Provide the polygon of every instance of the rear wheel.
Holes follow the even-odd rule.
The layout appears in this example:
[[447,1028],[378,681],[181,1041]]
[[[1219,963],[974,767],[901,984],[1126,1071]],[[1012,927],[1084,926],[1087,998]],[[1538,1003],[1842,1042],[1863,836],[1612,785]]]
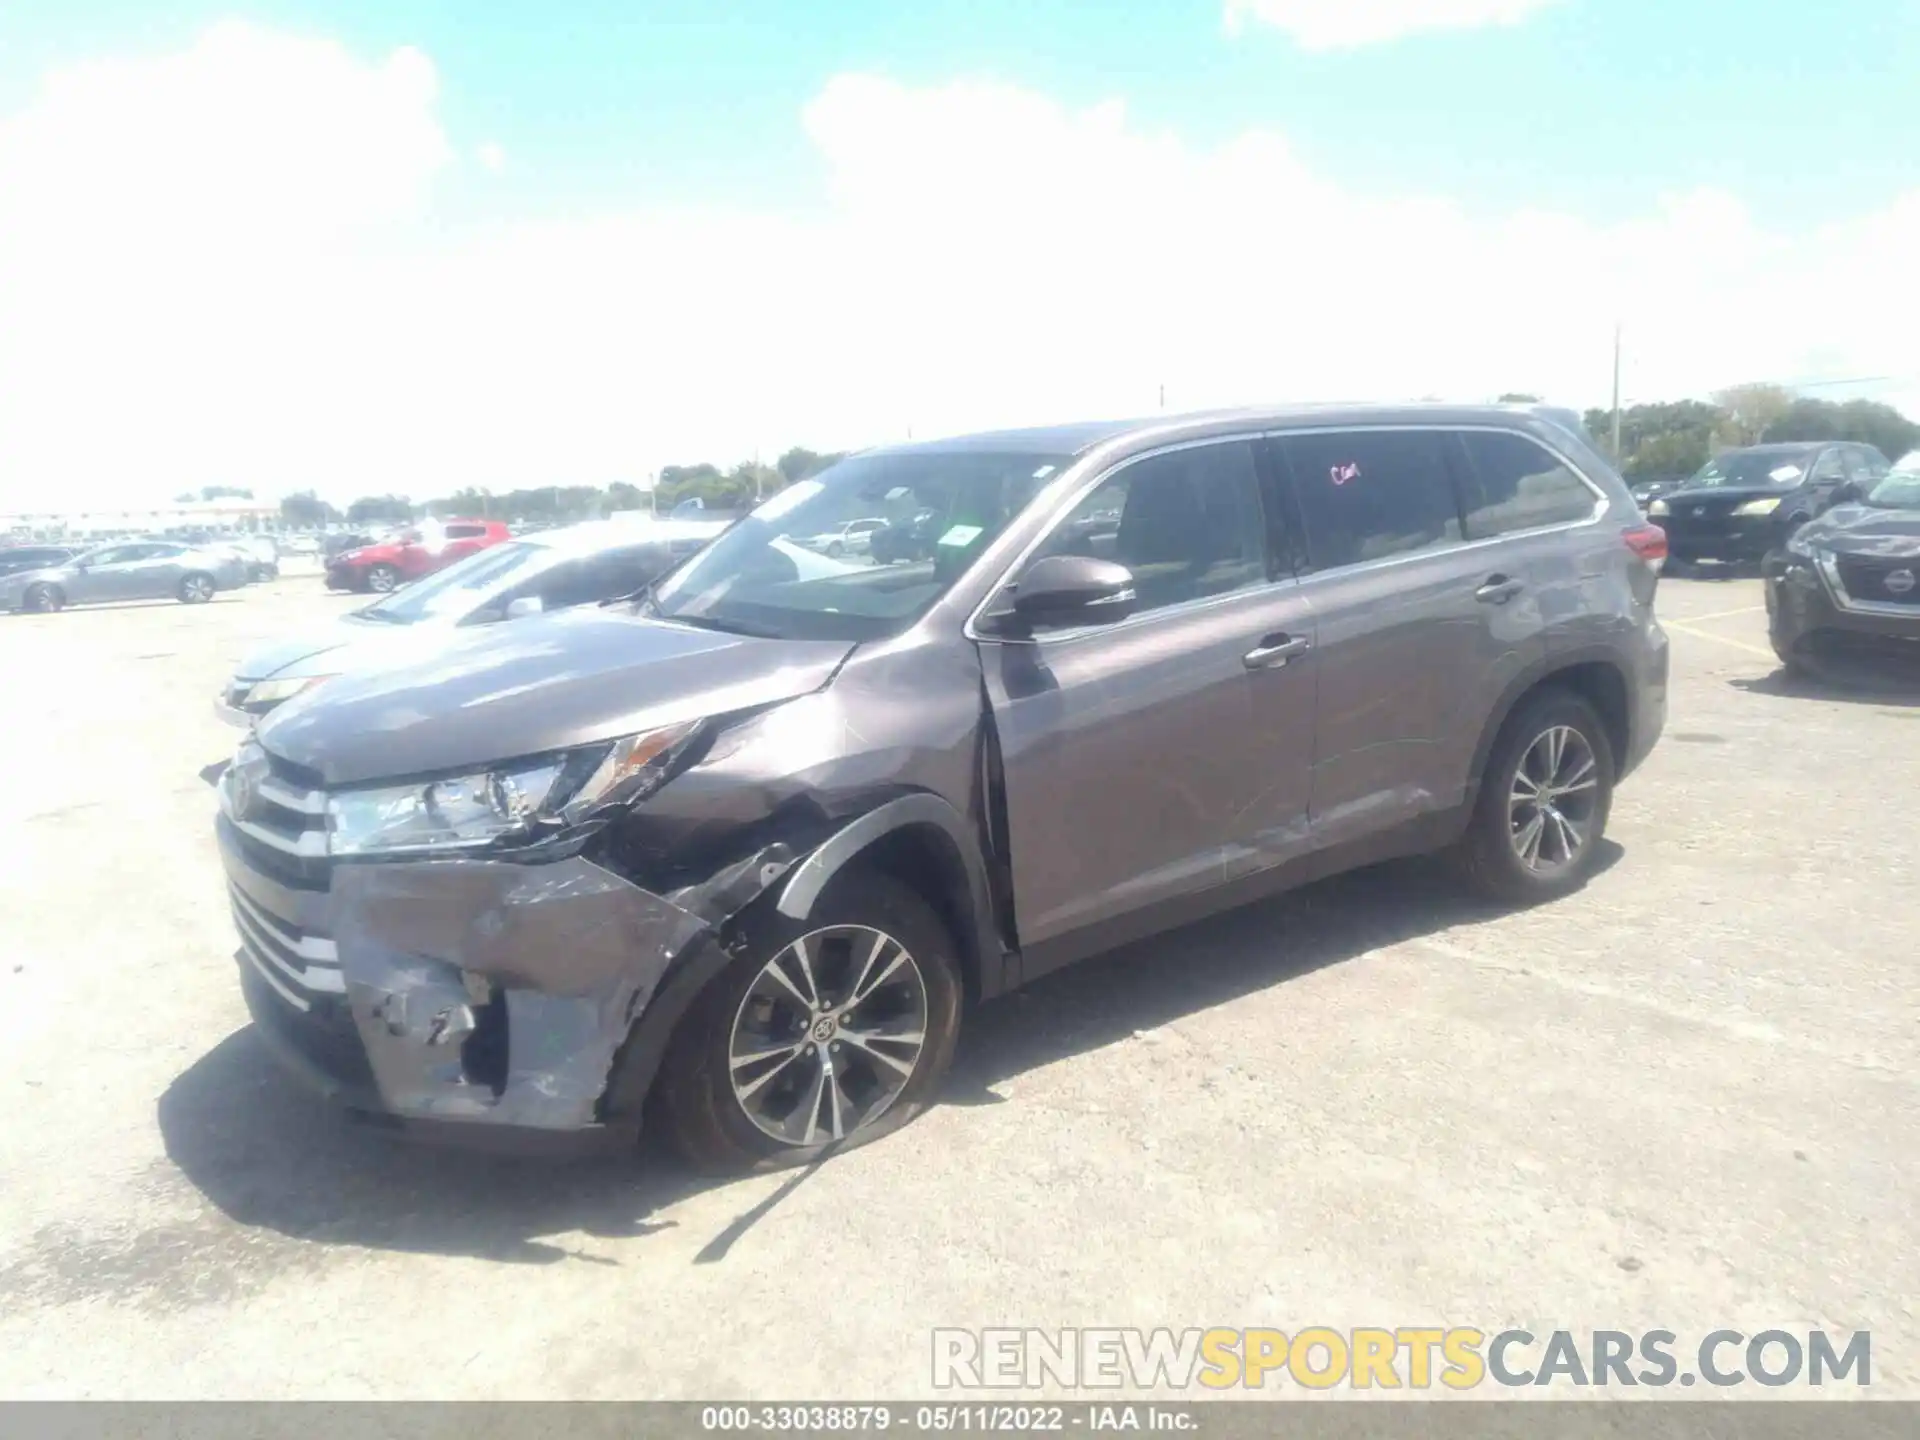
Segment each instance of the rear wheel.
[[954,943],[935,913],[912,891],[878,872],[848,872],[830,884],[804,923],[790,921],[770,908],[750,922],[745,950],[704,991],[681,1022],[662,1065],[653,1101],[684,1155],[702,1169],[730,1172],[783,1168],[871,1141],[902,1127],[928,1106],[953,1057],[963,995]]
[[388,593],[397,588],[399,577],[397,570],[389,564],[376,564],[366,572],[366,584],[369,589],[377,593]]
[[1459,855],[1470,882],[1485,895],[1502,902],[1524,904],[1556,898],[1578,888],[1592,872],[1610,809],[1616,762],[1605,728],[1591,705],[1572,691],[1548,688],[1525,700],[1503,727],[1491,753],[1467,833],[1460,843]]
[[214,577],[204,572],[192,572],[182,578],[177,589],[177,597],[182,603],[191,604],[207,603],[213,598],[217,590],[217,584]]
[[25,593],[23,604],[27,611],[37,613],[53,613],[62,609],[65,603],[64,593],[58,586],[44,582],[32,585]]

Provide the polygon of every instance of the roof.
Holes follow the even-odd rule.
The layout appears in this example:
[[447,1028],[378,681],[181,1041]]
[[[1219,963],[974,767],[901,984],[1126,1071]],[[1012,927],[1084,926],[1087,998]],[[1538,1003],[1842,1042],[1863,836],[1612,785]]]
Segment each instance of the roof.
[[1034,428],[1001,430],[884,447],[867,453],[995,452],[1077,456],[1109,442],[1134,437],[1164,440],[1263,426],[1282,428],[1299,425],[1468,424],[1511,423],[1517,414],[1565,425],[1563,417],[1574,412],[1533,404],[1349,403],[1301,403],[1204,411],[1103,422],[1082,422]]

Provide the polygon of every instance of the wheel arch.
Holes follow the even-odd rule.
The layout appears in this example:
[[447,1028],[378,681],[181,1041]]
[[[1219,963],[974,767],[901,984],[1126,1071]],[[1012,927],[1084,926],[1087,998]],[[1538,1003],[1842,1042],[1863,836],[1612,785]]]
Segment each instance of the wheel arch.
[[1531,696],[1546,688],[1571,690],[1592,705],[1602,720],[1617,770],[1626,764],[1632,738],[1632,706],[1625,666],[1617,656],[1603,649],[1568,652],[1549,657],[1511,681],[1491,712],[1475,749],[1469,780],[1470,795],[1477,795],[1493,747],[1515,711]]

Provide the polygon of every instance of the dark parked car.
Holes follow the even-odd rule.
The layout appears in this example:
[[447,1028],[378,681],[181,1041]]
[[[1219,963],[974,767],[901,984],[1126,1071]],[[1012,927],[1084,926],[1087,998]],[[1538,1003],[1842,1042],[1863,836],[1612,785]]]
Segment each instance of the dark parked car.
[[1919,452],[1867,488],[1845,487],[1840,504],[1799,530],[1765,562],[1765,590],[1772,645],[1787,669],[1820,668],[1825,661],[1848,658],[1896,666],[1912,677],[1920,677],[1920,456]]
[[1889,472],[1886,457],[1873,447],[1855,443],[1809,442],[1758,445],[1718,455],[1683,485],[1652,501],[1645,513],[1667,531],[1672,561],[1684,565],[1701,559],[1755,564],[1800,526],[1831,508],[1837,488],[1849,481],[1867,487]]
[[[867,451],[774,498],[636,601],[482,629],[410,670],[336,677],[266,717],[222,778],[218,832],[241,940],[240,977],[260,1034],[295,1073],[385,1125],[548,1145],[628,1141],[647,1107],[698,1162],[726,1168],[790,1162],[889,1132],[932,1102],[968,1007],[1108,947],[1358,864],[1444,848],[1483,892],[1523,904],[1565,895],[1593,871],[1616,783],[1643,761],[1665,724],[1669,646],[1653,610],[1665,540],[1592,448],[1547,420],[1494,407],[1342,407],[1058,427]],[[888,496],[943,517],[936,555],[907,565],[831,564],[794,544],[869,514]]]
[[80,552],[75,546],[16,545],[0,547],[0,578],[28,571],[61,566]]
[[0,609],[53,612],[75,604],[168,598],[191,604],[209,602],[219,590],[238,588],[246,583],[246,563],[234,554],[167,541],[138,541],[86,550],[57,565],[0,576]]
[[333,555],[326,561],[325,582],[329,589],[386,593],[511,538],[508,526],[496,521],[453,519],[427,522],[397,532],[373,544]]

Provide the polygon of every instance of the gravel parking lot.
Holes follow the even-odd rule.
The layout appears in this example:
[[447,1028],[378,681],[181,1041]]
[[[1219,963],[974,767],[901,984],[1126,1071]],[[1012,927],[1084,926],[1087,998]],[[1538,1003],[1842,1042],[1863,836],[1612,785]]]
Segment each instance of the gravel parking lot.
[[1617,800],[1611,862],[1580,896],[1527,914],[1477,910],[1430,864],[1402,864],[1344,878],[1079,967],[971,1017],[946,1104],[896,1137],[811,1171],[711,1185],[659,1155],[559,1168],[406,1148],[342,1127],[279,1076],[246,1028],[203,771],[232,752],[211,697],[249,645],[352,604],[305,575],[191,608],[167,602],[0,618],[8,738],[0,915],[0,1395],[11,1397],[908,1397],[928,1391],[933,1326],[1381,1325],[1872,1330],[1874,1393],[1920,1393],[1920,1026],[1912,797],[1920,794],[1920,704],[1789,685],[1767,648],[1757,580],[1667,579],[1661,593],[1678,667],[1666,740]]

